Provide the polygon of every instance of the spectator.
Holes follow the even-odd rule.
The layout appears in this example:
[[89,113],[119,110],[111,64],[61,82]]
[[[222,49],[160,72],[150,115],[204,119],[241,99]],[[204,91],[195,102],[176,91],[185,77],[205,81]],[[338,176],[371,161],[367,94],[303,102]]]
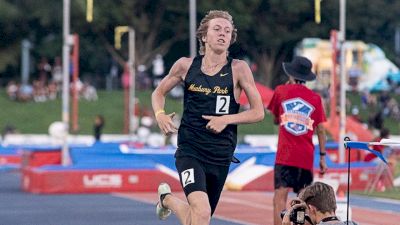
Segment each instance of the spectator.
[[58,87],[59,86],[60,86],[63,80],[63,75],[61,59],[60,57],[56,57],[55,60],[53,67],[52,74],[52,81],[54,81]]
[[361,118],[359,114],[359,110],[357,106],[353,106],[352,111],[351,109],[351,114],[350,118],[351,118],[356,121],[360,123],[363,123]]
[[388,116],[390,112],[389,107],[388,109],[388,104],[391,98],[388,91],[384,91],[379,95],[378,100],[378,107],[379,107],[384,110],[382,111],[384,116]]
[[20,86],[17,98],[19,101],[26,102],[32,100],[33,94],[33,87],[31,85],[27,84],[24,84]]
[[388,102],[387,107],[389,111],[389,112],[390,115],[393,119],[398,120],[400,119],[400,110],[399,105],[396,99],[395,98],[391,98]]
[[79,93],[79,95],[83,95],[83,86],[84,86],[81,80],[79,79],[74,82],[71,82],[70,84],[70,88],[71,94],[75,92]]
[[50,81],[52,82],[49,82],[47,89],[48,87],[48,98],[51,100],[55,100],[57,98],[58,90],[58,86],[56,82],[54,81]]
[[137,86],[139,90],[146,90],[150,88],[151,86],[151,80],[146,70],[148,70],[147,69],[145,65],[139,65],[138,67],[137,82]]
[[349,85],[351,86],[352,90],[353,91],[357,91],[358,86],[359,78],[362,74],[362,72],[357,66],[353,66],[349,69],[348,73],[349,79]]
[[44,83],[47,84],[48,79],[50,74],[51,74],[51,65],[49,63],[47,58],[46,57],[42,57],[40,63],[38,65],[39,76],[39,80]]
[[9,99],[14,101],[17,100],[17,99],[19,88],[18,84],[14,81],[13,80],[9,82],[6,88],[7,94],[9,98]]
[[152,73],[153,71],[153,88],[157,87],[159,83],[163,77],[164,76],[164,72],[165,68],[164,67],[164,63],[163,58],[161,54],[157,54],[155,58],[152,63],[153,68]]
[[377,112],[371,116],[370,117],[368,121],[369,125],[370,126],[375,128],[379,130],[383,128],[384,118],[383,114],[383,110],[380,108],[378,112]]
[[294,192],[298,193],[304,187],[312,183],[313,179],[314,144],[311,138],[316,130],[320,147],[320,173],[324,174],[327,168],[325,158],[326,153],[325,148],[326,139],[324,127],[322,123],[326,121],[326,117],[320,96],[305,86],[306,81],[311,81],[316,79],[316,75],[311,71],[312,65],[311,61],[304,57],[296,56],[291,63],[284,63],[283,68],[290,80],[284,85],[280,85],[275,89],[274,94],[268,106],[275,118],[275,122],[279,125],[279,131],[278,148],[276,156],[274,172],[274,189],[275,189],[273,202],[274,206],[274,225],[281,225],[280,212],[285,208],[289,190],[292,188]]
[[[398,155],[400,152],[398,148],[389,146],[377,145],[372,145],[371,148],[372,149],[379,152],[387,159],[388,165],[387,169],[388,173],[388,176],[384,176],[383,174],[379,177],[378,186],[381,184],[385,185],[385,182],[389,181],[389,183],[387,183],[390,187],[393,183],[393,175],[395,172],[397,167],[397,163],[399,159],[399,155]],[[390,138],[390,131],[386,128],[381,128],[379,137],[374,138],[372,142],[379,142],[383,139],[387,139]],[[372,162],[381,163],[380,159],[373,153],[369,153],[365,156],[364,161],[369,162],[374,161]],[[384,188],[380,190],[383,191],[385,187],[386,186],[382,186],[380,186]]]
[[33,83],[33,100],[36,102],[45,102],[47,99],[48,93],[47,86],[44,85],[44,83],[38,80],[35,80]]
[[103,116],[101,115],[96,115],[95,117],[93,130],[94,132],[94,137],[96,142],[101,140],[102,130],[105,124],[105,120]]
[[1,134],[3,141],[5,138],[8,134],[13,134],[17,133],[17,131],[15,127],[11,124],[7,124],[3,129]]
[[83,85],[81,92],[84,99],[88,101],[96,101],[98,98],[97,91],[94,86],[93,86],[87,82],[86,81]]

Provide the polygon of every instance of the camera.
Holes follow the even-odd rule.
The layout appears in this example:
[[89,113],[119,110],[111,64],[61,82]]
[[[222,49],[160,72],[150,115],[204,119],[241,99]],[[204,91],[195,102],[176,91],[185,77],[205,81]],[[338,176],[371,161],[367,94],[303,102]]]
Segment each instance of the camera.
[[[300,207],[298,208],[294,208],[291,212],[289,217],[291,222],[293,222],[295,224],[304,224],[305,222],[306,216],[305,212],[305,208]],[[287,210],[286,209],[281,212],[281,218],[283,219],[284,216]]]

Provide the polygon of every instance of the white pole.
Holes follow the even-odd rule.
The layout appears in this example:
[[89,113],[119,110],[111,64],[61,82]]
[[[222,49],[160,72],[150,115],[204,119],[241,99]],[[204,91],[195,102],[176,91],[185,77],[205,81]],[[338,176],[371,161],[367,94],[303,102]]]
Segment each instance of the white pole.
[[190,57],[194,58],[196,55],[196,33],[195,35],[196,29],[196,0],[189,0],[190,2],[189,6],[190,24],[189,23],[190,29]]
[[339,38],[341,51],[340,52],[340,80],[341,78],[340,87],[340,120],[339,129],[340,127],[339,136],[339,162],[344,164],[345,160],[345,155],[344,140],[346,133],[346,78],[345,51],[346,51],[345,44],[346,30],[345,25],[346,17],[346,0],[340,0],[340,33]]
[[24,39],[22,42],[22,46],[21,51],[22,49],[21,58],[21,66],[22,64],[21,73],[21,83],[24,85],[28,84],[30,72],[30,48],[32,48],[32,46],[29,40],[28,39]]
[[70,53],[70,44],[71,40],[70,35],[70,0],[63,0],[63,66],[63,77],[62,100],[62,120],[64,124],[66,131],[64,138],[63,136],[62,157],[62,165],[69,165],[70,163],[68,144],[69,124],[69,75]]
[[135,79],[136,73],[135,66],[135,31],[134,29],[130,27],[129,30],[129,56],[128,63],[130,72],[131,86],[130,84],[129,112],[129,131],[130,135],[134,135],[135,133],[136,122],[135,121]]

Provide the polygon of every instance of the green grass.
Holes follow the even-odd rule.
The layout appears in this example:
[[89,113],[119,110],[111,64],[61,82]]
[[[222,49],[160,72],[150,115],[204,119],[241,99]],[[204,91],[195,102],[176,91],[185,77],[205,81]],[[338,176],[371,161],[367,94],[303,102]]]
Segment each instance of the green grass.
[[[0,103],[1,107],[0,116],[0,126],[3,127],[7,124],[11,124],[16,127],[19,133],[28,134],[44,134],[48,133],[48,127],[53,121],[62,121],[61,108],[61,99],[41,103],[33,102],[18,102],[10,101],[6,96],[4,91],[0,91]],[[79,119],[78,121],[80,129],[79,134],[91,134],[94,118],[96,114],[103,114],[106,119],[105,133],[121,133],[123,128],[123,92],[99,92],[99,100],[91,102],[82,100],[79,103]]]
[[[8,99],[3,88],[0,92],[0,130],[7,124],[11,124],[16,127],[19,133],[28,134],[47,134],[49,125],[53,122],[62,120],[61,109],[61,99],[41,103],[33,102],[16,102]],[[104,115],[106,123],[104,129],[104,133],[111,134],[119,134],[123,133],[124,117],[124,110],[123,91],[98,91],[99,100],[93,101],[79,100],[79,116],[78,123],[80,128],[78,134],[92,134],[92,128],[95,115],[100,114]],[[256,124],[242,125],[239,126],[239,136],[246,134],[269,134],[276,133],[277,127],[272,122],[272,118],[268,113],[266,117],[263,121]],[[137,91],[136,96],[139,100],[140,111],[152,115],[150,95],[151,97],[151,91]],[[182,105],[182,100],[176,100],[171,98],[167,98],[165,110],[168,112],[175,112],[181,115],[183,110]]]
[[[29,102],[25,103],[10,101],[7,97],[4,89],[0,89],[0,130],[7,124],[11,124],[15,126],[20,133],[31,134],[44,134],[48,133],[48,127],[52,122],[61,120],[61,100],[49,101],[43,103]],[[92,102],[81,100],[79,102],[79,130],[78,134],[92,134],[92,129],[93,121],[96,114],[104,114],[106,121],[106,125],[104,129],[104,133],[113,134],[119,134],[123,133],[124,113],[123,91],[98,91],[99,100]],[[258,123],[239,126],[239,139],[246,134],[277,134],[278,130],[277,126],[273,124],[272,116],[267,112],[264,120]],[[152,115],[150,95],[152,91],[138,91],[136,94],[139,100],[139,106],[142,112],[145,111]],[[177,100],[167,97],[166,108],[167,113],[175,111],[181,115],[182,111],[182,100]],[[400,134],[400,123],[390,118],[385,118],[385,126],[389,128],[391,134],[396,135]],[[357,105],[361,108],[360,97],[356,94],[349,93],[348,97],[351,101],[353,105]],[[368,110],[360,110],[360,115],[365,122],[369,115],[378,109],[370,108]],[[395,96],[399,102],[400,97]]]
[[354,191],[350,193],[355,194],[365,196],[375,197],[384,198],[400,200],[400,192],[399,188],[397,189],[393,189],[385,190],[384,192],[380,192],[374,191],[369,194],[365,193],[362,191]]

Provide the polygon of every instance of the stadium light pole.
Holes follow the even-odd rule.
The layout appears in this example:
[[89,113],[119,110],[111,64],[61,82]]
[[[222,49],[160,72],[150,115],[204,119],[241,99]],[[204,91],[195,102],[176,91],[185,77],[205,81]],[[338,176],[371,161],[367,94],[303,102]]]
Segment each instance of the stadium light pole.
[[73,38],[70,34],[70,0],[63,0],[63,66],[62,64],[63,70],[63,77],[62,100],[62,120],[64,124],[65,132],[63,137],[62,152],[62,165],[66,166],[70,164],[69,150],[68,146],[69,124],[69,84],[70,80],[69,76],[70,54],[70,47],[73,42]]
[[117,26],[115,29],[115,36],[114,34],[115,42],[115,48],[120,50],[121,46],[121,37],[124,33],[128,32],[129,38],[129,55],[128,64],[130,77],[129,84],[129,94],[128,113],[129,113],[128,120],[130,121],[124,121],[129,123],[129,134],[134,135],[136,130],[135,115],[135,79],[136,75],[135,66],[135,31],[132,27],[126,26]]
[[345,41],[346,33],[345,29],[346,29],[345,23],[346,19],[346,0],[340,0],[340,31],[339,35],[340,49],[340,80],[341,78],[340,87],[340,107],[339,140],[339,162],[344,164],[345,160],[345,151],[344,140],[346,133],[346,103],[345,105],[346,99],[346,74],[345,55],[346,57],[345,50]]
[[130,91],[129,112],[130,113],[129,128],[130,134],[133,135],[135,134],[135,121],[136,117],[135,112],[135,79],[136,75],[135,64],[135,30],[131,27],[129,27],[129,56],[128,63],[131,76],[130,75],[131,81],[131,85],[129,91]]
[[195,33],[196,25],[196,0],[189,0],[189,9],[190,25],[189,23],[190,29],[190,57],[194,58],[196,55],[196,37]]

